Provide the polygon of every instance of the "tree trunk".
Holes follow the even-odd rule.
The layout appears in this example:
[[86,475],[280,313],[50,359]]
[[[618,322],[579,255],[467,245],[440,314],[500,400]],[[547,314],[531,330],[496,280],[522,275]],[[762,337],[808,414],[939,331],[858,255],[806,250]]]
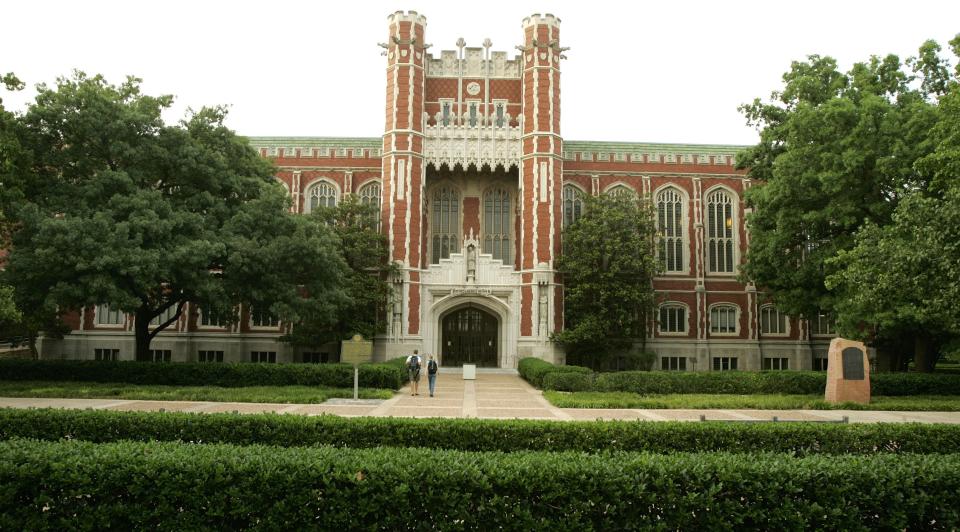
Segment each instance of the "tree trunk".
[[151,361],[150,348],[152,337],[149,330],[149,325],[152,318],[150,310],[146,308],[142,307],[136,312],[134,325],[135,333],[135,360],[140,361]]
[[933,371],[934,366],[936,359],[934,345],[932,340],[928,334],[921,332],[914,336],[914,369],[918,372],[929,373]]

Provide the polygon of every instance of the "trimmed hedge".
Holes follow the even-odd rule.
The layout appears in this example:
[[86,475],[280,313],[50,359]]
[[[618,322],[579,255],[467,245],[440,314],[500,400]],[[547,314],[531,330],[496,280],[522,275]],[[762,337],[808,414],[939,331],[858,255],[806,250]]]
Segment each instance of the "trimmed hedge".
[[[353,366],[349,364],[325,364],[177,363],[84,361],[74,360],[0,360],[0,380],[17,381],[79,381],[125,383],[151,385],[180,385],[185,386],[206,385],[228,387],[297,385],[343,387],[353,387]],[[360,364],[359,383],[360,387],[398,389],[406,382],[406,376],[401,363]]]
[[960,526],[960,456],[905,455],[793,457],[781,454],[752,455],[717,453],[662,455],[634,453],[603,454],[526,452],[506,454],[402,449],[279,448],[275,447],[126,442],[107,444],[14,440],[0,443],[0,529],[269,529],[285,530],[422,529],[598,530],[662,528],[694,530],[735,529],[954,529]]
[[749,452],[786,452],[798,455],[819,454],[867,454],[892,453],[943,454],[960,453],[960,425],[934,424],[860,424],[852,425],[800,423],[745,424],[739,423],[627,422],[504,420],[380,418],[343,418],[335,416],[204,414],[78,410],[38,410],[0,409],[0,440],[22,437],[45,440],[76,439],[102,443],[123,440],[149,440],[289,446],[329,445],[354,448],[391,447],[422,447],[468,451],[504,451],[540,450],[594,452],[619,451],[643,451],[663,453],[712,451]]
[[[626,371],[588,375],[584,377],[550,376],[541,378],[539,388],[561,391],[615,391],[645,394],[680,394],[689,393],[712,394],[823,394],[826,382],[826,374],[822,372],[802,371],[730,372],[667,372]],[[937,395],[960,395],[960,375],[907,373],[875,373],[870,376],[872,394],[882,396]],[[552,370],[538,368],[541,375],[549,375]]]
[[522,378],[539,388],[543,387],[543,380],[546,375],[552,373],[570,373],[591,374],[594,372],[589,368],[578,366],[560,366],[532,357],[521,358],[518,364],[518,371]]

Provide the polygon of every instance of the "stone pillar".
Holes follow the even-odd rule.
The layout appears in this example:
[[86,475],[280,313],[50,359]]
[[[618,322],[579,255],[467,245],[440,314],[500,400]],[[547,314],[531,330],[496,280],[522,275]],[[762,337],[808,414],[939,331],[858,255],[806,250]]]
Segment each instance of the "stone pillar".
[[402,335],[418,335],[420,326],[420,269],[422,265],[422,201],[425,167],[423,153],[424,101],[424,48],[426,18],[414,11],[405,12],[399,11],[388,17],[389,25],[388,41],[384,46],[387,56],[385,126],[382,163],[382,227],[386,228],[390,249],[390,260],[399,263],[403,271],[406,307]]
[[553,308],[552,330],[562,329],[562,293],[555,271],[554,261],[560,249],[562,213],[562,138],[560,134],[560,70],[559,19],[551,15],[535,14],[524,19],[522,24],[524,35],[522,85],[522,149],[520,169],[521,249],[520,265],[522,276],[520,331],[521,338],[536,335],[535,307],[538,303],[533,270],[543,263],[549,271],[551,278],[549,305]]

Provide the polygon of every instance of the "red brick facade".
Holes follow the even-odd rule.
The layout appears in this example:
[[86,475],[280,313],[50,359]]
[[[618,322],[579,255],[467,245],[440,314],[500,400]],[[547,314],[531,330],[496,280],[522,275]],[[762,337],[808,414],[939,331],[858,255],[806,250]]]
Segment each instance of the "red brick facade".
[[[522,20],[522,48],[516,56],[490,50],[490,43],[432,54],[427,52],[426,18],[414,12],[391,14],[383,53],[386,57],[383,137],[377,138],[251,138],[253,146],[278,165],[277,177],[292,195],[294,212],[303,213],[352,193],[381,204],[382,229],[389,239],[391,259],[400,266],[401,274],[391,281],[395,291],[386,333],[374,340],[377,358],[393,358],[416,348],[423,353],[445,354],[451,340],[442,329],[443,319],[464,308],[475,308],[495,317],[498,329],[488,342],[496,355],[495,366],[512,367],[525,355],[563,362],[564,355],[548,338],[563,327],[563,285],[555,266],[570,198],[621,191],[652,198],[656,204],[672,199],[676,215],[671,230],[676,233],[675,262],[654,284],[660,302],[672,309],[652,324],[648,348],[660,355],[656,369],[678,363],[688,370],[709,370],[721,359],[737,358],[737,369],[760,369],[768,359],[787,359],[790,370],[810,368],[815,354],[824,355],[829,337],[811,335],[811,323],[787,317],[782,325],[764,308],[764,295],[737,280],[737,270],[749,243],[743,194],[751,182],[733,164],[738,146],[566,141],[561,132],[561,64],[565,60],[558,17],[535,15]],[[250,328],[246,317],[239,326],[218,332],[238,339],[243,351],[250,336],[276,332]],[[216,334],[198,327],[196,308],[175,328],[178,335]],[[81,330],[105,330],[88,311]],[[279,345],[282,360],[299,360],[299,354]],[[191,360],[190,347],[179,358]]]

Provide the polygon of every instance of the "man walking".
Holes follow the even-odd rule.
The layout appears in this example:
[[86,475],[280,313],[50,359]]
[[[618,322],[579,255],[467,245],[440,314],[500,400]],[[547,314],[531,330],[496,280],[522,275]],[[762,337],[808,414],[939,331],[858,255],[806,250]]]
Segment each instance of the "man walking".
[[429,355],[428,365],[427,363],[429,392],[430,397],[434,397],[435,384],[438,371],[438,365],[433,355]]
[[411,396],[419,395],[418,392],[418,385],[420,377],[421,360],[418,354],[418,350],[414,350],[413,354],[407,358],[406,363],[409,379],[411,383]]

